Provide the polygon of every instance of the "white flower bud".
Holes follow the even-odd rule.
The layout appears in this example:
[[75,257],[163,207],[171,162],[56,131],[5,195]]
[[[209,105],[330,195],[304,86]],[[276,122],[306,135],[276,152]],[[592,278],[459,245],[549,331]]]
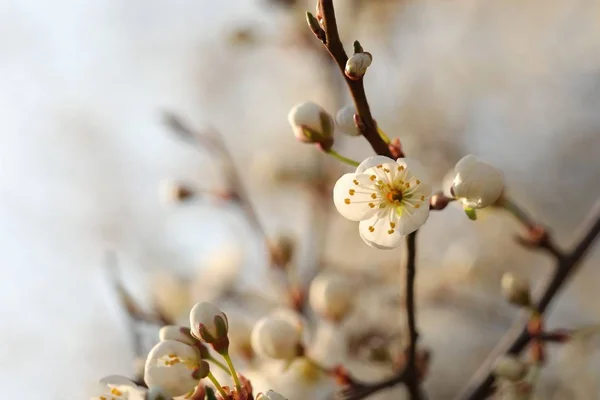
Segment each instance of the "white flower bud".
[[345,73],[347,77],[353,80],[358,80],[362,78],[366,72],[367,68],[371,65],[372,59],[372,55],[367,52],[361,52],[353,55],[347,60],[345,68]]
[[254,325],[251,336],[251,341],[252,347],[255,353],[265,357],[282,360],[289,360],[293,359],[299,355],[301,351],[301,328],[289,319],[282,316],[275,315],[265,317],[261,319]]
[[501,289],[504,296],[510,303],[520,306],[526,307],[531,305],[530,286],[528,281],[517,277],[514,274],[506,272],[501,279]]
[[326,275],[323,274],[315,278],[310,285],[309,294],[309,302],[314,311],[325,317],[335,321],[341,321],[351,309],[353,305],[353,300],[356,295],[352,283],[346,277]]
[[198,383],[199,378],[195,376],[195,372],[200,366],[202,362],[199,357],[198,351],[192,347],[179,341],[171,340],[166,340],[158,343],[150,352],[146,361],[144,379],[149,388],[160,387],[163,393],[168,396],[173,397],[181,396],[189,392],[195,388]]
[[199,302],[194,306],[190,312],[190,324],[192,334],[197,338],[208,343],[213,343],[227,337],[228,329],[228,323],[227,316],[214,305],[208,302]]
[[452,184],[451,189],[453,196],[460,200],[465,207],[476,209],[486,207],[496,202],[502,193],[504,185],[504,181],[502,173],[494,167],[484,162],[480,161],[473,155],[467,155],[458,162],[455,167],[455,175]]
[[347,105],[338,110],[336,117],[336,122],[340,131],[345,134],[352,136],[360,136],[361,134],[354,120],[354,115],[357,113],[356,108],[352,103],[351,105]]
[[259,393],[257,397],[257,400],[287,400],[287,398],[286,398],[280,394],[271,390],[269,390],[265,393]]
[[161,341],[168,340],[175,340],[192,346],[197,343],[191,335],[190,328],[173,325],[168,325],[162,327],[159,331],[159,338]]
[[528,370],[528,365],[520,360],[513,356],[504,355],[499,357],[495,362],[493,369],[494,374],[499,377],[513,382],[519,381],[525,378],[527,374]]
[[288,120],[292,128],[297,139],[306,143],[319,143],[326,147],[330,147],[333,143],[333,132],[334,124],[332,116],[322,107],[312,102],[306,102],[295,105],[288,114]]

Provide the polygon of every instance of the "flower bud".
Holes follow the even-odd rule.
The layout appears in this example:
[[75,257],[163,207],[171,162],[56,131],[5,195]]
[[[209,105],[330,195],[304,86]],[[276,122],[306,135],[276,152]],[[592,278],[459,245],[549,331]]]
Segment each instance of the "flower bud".
[[295,105],[288,114],[288,120],[292,128],[297,139],[302,142],[309,143],[318,143],[326,150],[330,149],[333,144],[333,132],[334,124],[332,116],[324,109],[320,106],[310,101]]
[[514,382],[524,379],[527,374],[528,370],[528,365],[513,356],[505,355],[499,357],[495,362],[493,369],[494,374],[498,377]]
[[353,300],[356,295],[353,286],[349,280],[341,276],[320,275],[315,278],[310,285],[309,294],[309,302],[314,311],[323,316],[336,322],[342,320],[353,307]]
[[280,316],[275,315],[264,317],[258,321],[253,328],[251,336],[251,342],[253,350],[257,354],[274,359],[283,360],[291,360],[302,354],[301,333],[301,328],[297,325],[293,324],[291,320]]
[[357,113],[356,108],[352,103],[351,105],[347,105],[338,110],[336,117],[336,122],[338,127],[341,132],[350,136],[360,136],[361,134],[355,122],[354,115]]
[[458,162],[455,167],[455,173],[450,190],[454,197],[460,200],[465,208],[475,209],[487,207],[491,205],[498,200],[502,193],[504,185],[504,180],[500,171],[493,166],[478,160],[474,155],[467,155]]
[[352,80],[358,80],[362,78],[366,72],[367,68],[371,65],[372,59],[372,55],[366,51],[361,53],[357,53],[353,55],[347,60],[345,68],[345,72],[346,76]]
[[261,393],[258,394],[257,399],[258,400],[287,400],[287,398],[286,398],[280,394],[272,390],[268,390],[265,394]]
[[501,277],[501,287],[504,297],[512,304],[524,307],[527,307],[531,305],[531,299],[529,281],[521,279],[512,274],[507,272]]
[[167,325],[162,327],[159,331],[159,338],[161,341],[168,340],[174,340],[193,346],[197,343],[197,340],[192,336],[189,328],[175,325]]
[[193,307],[190,313],[190,322],[192,334],[197,338],[207,343],[214,344],[224,339],[227,340],[228,326],[227,316],[214,305],[207,302],[200,302]]

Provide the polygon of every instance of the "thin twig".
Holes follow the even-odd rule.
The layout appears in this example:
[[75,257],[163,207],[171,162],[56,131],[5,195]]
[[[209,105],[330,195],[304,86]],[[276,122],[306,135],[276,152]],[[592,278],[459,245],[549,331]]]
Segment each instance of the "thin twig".
[[[564,255],[557,256],[555,268],[537,304],[538,311],[543,314],[562,287],[568,282],[568,278],[576,271],[581,262],[600,232],[600,201],[598,201],[579,228],[583,232],[572,250]],[[528,344],[531,338],[524,326],[527,322],[523,319],[519,319],[513,326],[476,372],[467,385],[454,399],[459,400],[478,400],[487,398],[491,393],[495,379],[491,372],[491,365],[501,354],[519,354]]]
[[416,326],[415,288],[416,265],[416,240],[417,230],[407,236],[407,250],[408,256],[406,274],[406,304],[407,322],[409,335],[408,356],[405,372],[405,382],[411,399],[416,400],[421,400],[418,374],[416,366],[416,353],[418,334]]
[[377,126],[372,116],[365,92],[363,78],[356,80],[352,80],[345,75],[344,71],[348,57],[345,51],[338,32],[333,0],[319,0],[319,9],[323,18],[323,28],[326,34],[325,38],[324,45],[338,66],[347,84],[356,107],[356,109],[362,123],[361,132],[368,141],[377,154],[392,157],[392,155],[388,146],[378,133]]

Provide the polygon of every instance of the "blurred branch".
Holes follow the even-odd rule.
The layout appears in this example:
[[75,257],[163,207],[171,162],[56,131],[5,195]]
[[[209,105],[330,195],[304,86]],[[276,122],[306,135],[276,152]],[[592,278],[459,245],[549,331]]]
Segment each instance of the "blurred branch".
[[130,333],[132,345],[136,356],[140,356],[145,355],[145,351],[143,347],[141,336],[137,328],[137,322],[142,322],[159,325],[168,325],[173,323],[170,319],[160,313],[149,314],[142,309],[124,287],[122,278],[120,274],[117,258],[114,253],[110,252],[106,254],[105,265],[109,275],[109,279],[124,310],[126,311],[128,319],[128,329]]
[[218,154],[221,159],[224,163],[224,167],[226,171],[226,177],[229,188],[232,192],[231,198],[240,206],[247,220],[252,227],[264,240],[265,244],[269,245],[269,239],[265,230],[259,219],[256,211],[252,204],[239,173],[235,165],[233,157],[227,148],[222,136],[217,132],[201,134],[194,131],[185,124],[180,117],[173,113],[166,112],[165,115],[165,121],[179,137],[192,145],[199,150],[203,149],[212,151]]
[[[550,251],[556,258],[556,265],[537,304],[537,309],[542,315],[563,286],[568,282],[568,278],[575,272],[586,254],[600,233],[600,199],[592,209],[578,230],[580,231],[579,238],[572,250],[566,253]],[[455,399],[462,399],[475,400],[484,399],[491,395],[495,379],[491,371],[493,362],[502,354],[518,354],[529,344],[531,337],[526,328],[526,320],[519,319],[508,332],[476,372],[466,386]],[[518,218],[527,226],[540,226],[523,213],[518,213]],[[547,246],[540,246],[549,250]]]
[[407,251],[408,255],[406,275],[406,302],[407,322],[409,334],[408,359],[407,361],[404,379],[410,395],[410,399],[419,400],[422,398],[419,387],[419,379],[416,364],[416,350],[418,335],[416,324],[415,295],[414,291],[416,271],[416,240],[417,230],[407,236]]

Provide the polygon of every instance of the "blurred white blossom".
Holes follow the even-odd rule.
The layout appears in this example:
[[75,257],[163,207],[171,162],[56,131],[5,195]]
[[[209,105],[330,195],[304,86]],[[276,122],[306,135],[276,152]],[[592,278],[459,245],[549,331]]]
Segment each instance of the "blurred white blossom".
[[518,381],[523,379],[527,375],[528,369],[528,365],[520,360],[514,356],[508,355],[503,355],[498,358],[495,362],[493,369],[494,374],[499,377],[506,379],[510,381]]
[[327,318],[336,321],[341,321],[352,308],[356,295],[355,288],[350,279],[344,276],[328,274],[324,273],[314,278],[309,289],[309,302],[314,311]]
[[252,349],[259,355],[273,359],[286,360],[290,360],[298,356],[301,344],[302,333],[301,328],[288,319],[280,315],[272,315],[261,318],[253,328],[251,338]]
[[111,375],[100,380],[100,382],[102,389],[98,396],[92,397],[91,400],[144,400],[146,393],[146,389],[141,387],[140,387],[130,380],[122,376],[116,375]]

